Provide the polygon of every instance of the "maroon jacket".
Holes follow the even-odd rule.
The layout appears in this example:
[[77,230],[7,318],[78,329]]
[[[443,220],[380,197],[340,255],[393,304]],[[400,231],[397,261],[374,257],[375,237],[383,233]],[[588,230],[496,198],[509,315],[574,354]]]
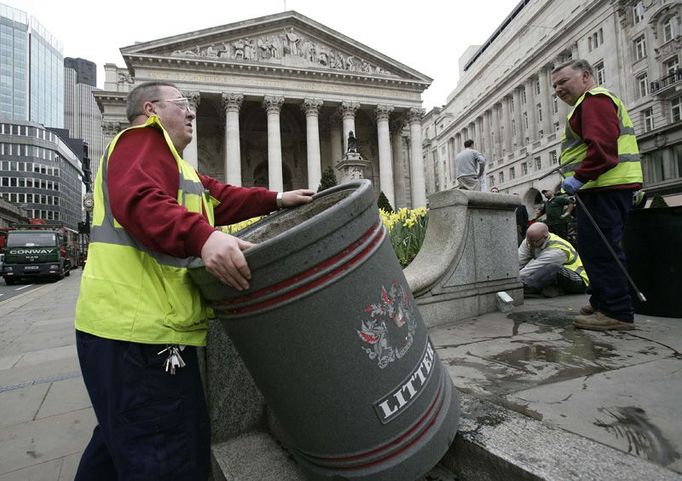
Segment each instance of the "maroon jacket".
[[[169,150],[161,131],[153,127],[129,130],[119,140],[109,160],[107,174],[110,203],[113,215],[132,237],[150,249],[177,257],[200,256],[203,245],[215,228],[209,224],[205,215],[191,212],[177,203],[179,177],[177,164]],[[210,195],[222,202],[215,209],[216,225],[227,225],[276,210],[276,193],[263,188],[245,188],[223,184],[212,178],[199,174],[200,180]]]
[[[587,95],[577,108],[570,120],[570,127],[588,145],[587,156],[582,161],[574,174],[576,179],[584,183],[590,180],[596,180],[600,175],[614,167],[618,164],[617,140],[620,134],[620,126],[616,106],[610,98],[604,95]],[[605,189],[641,189],[641,183],[611,186]],[[589,189],[592,191],[604,189]]]

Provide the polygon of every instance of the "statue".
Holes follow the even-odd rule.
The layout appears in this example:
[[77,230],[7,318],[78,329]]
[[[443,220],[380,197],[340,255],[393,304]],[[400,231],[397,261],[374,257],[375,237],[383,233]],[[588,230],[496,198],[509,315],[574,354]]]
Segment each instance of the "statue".
[[350,131],[348,136],[347,147],[347,152],[359,153],[358,152],[358,143],[357,139],[354,135],[353,131]]

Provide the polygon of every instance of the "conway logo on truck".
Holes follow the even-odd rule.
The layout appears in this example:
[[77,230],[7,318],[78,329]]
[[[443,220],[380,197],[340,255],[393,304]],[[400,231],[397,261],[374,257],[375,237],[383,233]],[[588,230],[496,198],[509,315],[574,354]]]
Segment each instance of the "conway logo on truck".
[[42,248],[38,249],[11,249],[9,253],[19,255],[24,254],[48,254],[52,253],[56,251],[56,248]]

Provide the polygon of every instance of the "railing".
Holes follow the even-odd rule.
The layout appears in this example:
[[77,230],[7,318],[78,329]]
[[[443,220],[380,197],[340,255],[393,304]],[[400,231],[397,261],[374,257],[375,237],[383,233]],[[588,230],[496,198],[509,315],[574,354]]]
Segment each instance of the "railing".
[[650,92],[653,94],[659,91],[664,90],[673,85],[677,83],[682,81],[682,68],[677,68],[676,70],[668,75],[650,83]]

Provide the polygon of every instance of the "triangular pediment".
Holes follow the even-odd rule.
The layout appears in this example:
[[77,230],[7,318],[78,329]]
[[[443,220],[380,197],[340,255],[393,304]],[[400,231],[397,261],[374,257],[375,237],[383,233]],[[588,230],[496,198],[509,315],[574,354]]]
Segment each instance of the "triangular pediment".
[[294,11],[282,13],[192,32],[124,47],[121,52],[130,69],[139,58],[165,58],[209,61],[213,63],[259,65],[307,71],[320,71],[328,73],[408,81],[428,86],[432,79],[352,39]]

